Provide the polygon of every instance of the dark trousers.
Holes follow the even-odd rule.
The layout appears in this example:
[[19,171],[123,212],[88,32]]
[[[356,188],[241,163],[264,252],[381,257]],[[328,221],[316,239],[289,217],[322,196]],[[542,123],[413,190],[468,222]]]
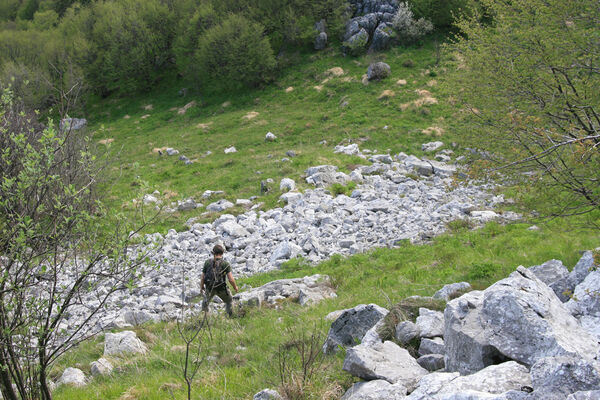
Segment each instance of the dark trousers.
[[224,302],[226,307],[226,311],[229,316],[232,316],[232,301],[233,299],[228,287],[225,285],[223,286],[215,287],[211,289],[207,287],[205,292],[205,296],[203,300],[202,307],[202,311],[208,311],[208,305],[214,296],[217,295]]

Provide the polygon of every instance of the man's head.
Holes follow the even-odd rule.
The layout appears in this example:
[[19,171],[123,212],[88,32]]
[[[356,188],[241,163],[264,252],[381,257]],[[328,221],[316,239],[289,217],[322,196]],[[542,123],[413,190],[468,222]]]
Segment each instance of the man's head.
[[214,246],[212,251],[213,255],[217,257],[221,257],[223,255],[224,251],[224,250],[223,246],[217,244],[217,245]]

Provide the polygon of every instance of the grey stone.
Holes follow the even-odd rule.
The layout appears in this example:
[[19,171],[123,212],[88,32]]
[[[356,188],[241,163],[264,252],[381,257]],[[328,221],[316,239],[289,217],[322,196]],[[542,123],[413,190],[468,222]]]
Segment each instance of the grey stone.
[[444,385],[438,393],[440,394],[455,393],[460,393],[469,390],[482,392],[486,392],[492,394],[500,394],[512,390],[519,390],[522,386],[531,386],[531,380],[528,369],[524,366],[514,361],[511,361],[496,365],[489,366],[471,375],[458,377]]
[[279,393],[274,390],[270,389],[265,389],[253,395],[253,400],[281,400],[283,399]]
[[393,29],[386,24],[382,22],[375,30],[370,48],[370,49],[375,51],[379,51],[387,49],[390,45],[392,38]]
[[113,370],[113,366],[106,358],[101,358],[96,361],[90,363],[90,367],[92,376],[101,376],[110,375]]
[[586,251],[575,266],[567,278],[565,285],[565,291],[572,293],[574,292],[576,286],[583,282],[587,276],[595,267],[593,252],[591,251]]
[[178,155],[179,153],[179,151],[175,149],[171,148],[167,148],[166,151],[166,153],[170,156]]
[[600,270],[592,270],[581,283],[576,286],[573,294],[573,298],[569,300],[566,305],[573,315],[580,315],[600,317]]
[[268,132],[265,137],[265,140],[271,142],[276,140],[277,138],[278,137],[271,132]]
[[421,149],[425,152],[431,152],[435,151],[444,146],[444,143],[440,141],[433,141],[435,142],[430,142],[422,144]]
[[380,320],[387,315],[388,310],[375,304],[370,304],[366,305],[362,304],[350,309],[344,311],[332,324],[323,348],[324,354],[338,351],[338,346],[351,347],[357,344],[357,341],[361,340],[369,329],[370,329]]
[[582,391],[571,394],[567,397],[567,400],[600,400],[600,390],[592,390],[590,391]]
[[147,347],[139,338],[138,340],[136,333],[132,331],[125,331],[117,333],[105,333],[104,355],[118,355],[139,353],[144,354],[147,352]]
[[433,175],[433,167],[430,162],[420,160],[415,157],[410,159],[410,157],[404,161],[407,168],[411,169],[420,175],[425,176],[429,176]]
[[445,385],[460,376],[460,374],[456,372],[452,373],[442,372],[433,372],[421,378],[416,389],[405,399],[408,400],[428,400],[437,399],[435,396],[441,389]]
[[285,241],[287,242],[281,242],[273,251],[270,258],[270,262],[273,263],[277,260],[284,259],[290,259],[301,253],[302,249],[298,245]]
[[410,392],[416,387],[419,380],[429,372],[421,367],[411,355],[404,349],[392,342],[387,341],[380,344],[376,344],[372,346],[360,345],[350,348],[347,351],[343,366],[344,370],[357,377],[368,380],[383,379],[391,383],[399,383],[403,386]]
[[295,204],[300,201],[302,200],[302,193],[292,192],[282,194],[279,199],[285,203],[288,204]]
[[341,145],[335,146],[334,151],[335,154],[340,153],[350,155],[356,155],[360,153],[360,150],[358,144],[354,143],[346,146]]
[[365,51],[368,43],[369,38],[369,34],[364,28],[360,28],[360,29],[357,33],[353,35],[343,42],[342,47],[344,53],[356,56],[359,55]]
[[458,283],[454,283],[445,285],[432,296],[435,299],[442,299],[448,301],[452,299],[457,297],[457,295],[471,290],[471,285],[467,282],[460,282]]
[[145,311],[141,310],[128,310],[123,314],[123,318],[125,322],[133,326],[141,325],[149,321],[154,320],[153,316],[149,313]]
[[405,344],[418,337],[420,337],[420,328],[416,324],[411,321],[402,321],[396,325],[395,330],[395,337],[400,343]]
[[498,282],[486,289],[481,318],[486,327],[488,342],[506,356],[530,366],[540,359],[549,356],[565,355],[579,357],[588,360],[594,357],[600,349],[596,340],[583,329],[555,295],[553,291],[530,271],[523,267],[520,267],[508,277]]
[[463,374],[470,374],[478,371],[490,365],[496,364],[507,359],[494,346],[490,345],[483,325],[481,321],[481,311],[484,299],[484,291],[472,291],[448,303],[444,312],[445,322],[444,338],[445,348],[445,362],[446,370],[450,372],[459,372]]
[[584,315],[579,318],[579,321],[583,329],[584,329],[590,334],[594,337],[600,342],[600,317],[593,316],[589,315]]
[[369,65],[367,72],[367,77],[369,81],[374,80],[379,80],[387,78],[391,73],[391,69],[389,65],[383,62],[377,62]]
[[432,339],[424,338],[422,339],[419,347],[418,354],[422,356],[430,354],[445,354],[445,346],[443,338],[439,337],[436,337]]
[[419,308],[419,315],[416,320],[416,324],[419,328],[421,337],[430,338],[439,336],[443,336],[444,332],[444,316],[442,312],[435,311],[424,308]]
[[245,228],[233,220],[229,220],[220,225],[218,228],[228,235],[234,238],[237,238],[249,236],[251,234]]
[[62,131],[75,131],[83,129],[87,127],[87,120],[83,118],[65,118],[61,120],[59,128]]
[[383,326],[385,322],[385,318],[382,318],[371,328],[366,332],[361,341],[361,344],[370,345],[377,343],[382,343],[383,341],[379,333]]
[[565,303],[569,297],[564,294],[565,288],[565,282],[569,274],[568,270],[560,260],[551,260],[539,265],[528,268],[542,281],[552,288],[556,295]]
[[540,359],[531,367],[531,371],[532,385],[535,390],[543,390],[562,394],[563,398],[570,394],[580,391],[594,390],[600,388],[600,373],[596,367],[591,363],[579,358],[561,356],[557,357],[548,357]]
[[295,181],[289,178],[283,178],[280,183],[280,190],[284,191],[292,191],[296,189],[296,185]]
[[68,385],[76,387],[82,387],[88,384],[84,373],[79,369],[70,367],[65,369],[63,373],[57,382],[57,385]]
[[357,382],[349,389],[345,393],[341,400],[380,400],[384,399],[389,400],[403,400],[407,392],[406,388],[401,383],[392,384],[385,380],[378,379],[366,382]]
[[326,48],[328,40],[328,37],[326,32],[321,32],[316,35],[316,36],[314,44],[314,49],[317,50],[322,50]]
[[193,199],[189,198],[184,200],[178,204],[177,209],[179,211],[188,211],[193,210],[199,206],[197,204]]
[[225,155],[226,154],[236,153],[237,151],[237,149],[233,146],[229,147],[224,150]]
[[227,209],[234,207],[233,203],[230,202],[224,199],[223,199],[216,202],[210,204],[206,207],[207,211],[217,212],[221,212]]
[[422,367],[431,372],[433,372],[444,368],[445,365],[444,360],[444,356],[441,354],[429,354],[422,356],[417,359],[417,363]]

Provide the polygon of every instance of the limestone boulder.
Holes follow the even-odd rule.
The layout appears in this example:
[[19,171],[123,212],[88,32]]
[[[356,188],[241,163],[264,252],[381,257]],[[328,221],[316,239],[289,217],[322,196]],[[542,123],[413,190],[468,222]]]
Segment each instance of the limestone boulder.
[[328,353],[337,352],[338,346],[351,347],[356,345],[357,341],[361,340],[369,329],[370,329],[378,322],[387,315],[388,310],[375,304],[362,304],[350,309],[345,310],[332,324],[329,330],[327,338],[323,346],[323,352]]
[[265,389],[253,395],[253,400],[281,400],[283,399],[280,394],[276,391],[271,389]]
[[587,316],[600,317],[600,270],[592,270],[582,282],[575,287],[574,296],[566,303],[571,313],[577,316]]
[[377,62],[369,65],[367,72],[367,77],[369,81],[374,80],[381,80],[387,78],[391,73],[391,69],[389,65],[383,62]]
[[87,385],[87,380],[84,373],[79,369],[70,367],[65,369],[63,373],[57,382],[57,385],[68,385],[76,387],[82,387]]
[[553,259],[540,265],[530,267],[529,270],[533,272],[538,278],[551,287],[557,296],[565,303],[569,297],[564,294],[566,280],[569,275],[569,271],[560,260]]
[[432,339],[424,338],[422,339],[419,347],[418,354],[422,356],[430,354],[444,354],[445,350],[444,340],[440,337],[436,337]]
[[390,400],[400,400],[404,399],[407,392],[406,388],[400,384],[392,384],[385,380],[378,379],[366,382],[360,382],[356,383],[349,389],[345,393],[341,400],[379,400],[383,399]]
[[137,336],[135,332],[131,331],[125,331],[117,333],[105,333],[104,356],[113,355],[117,356],[127,354],[132,354],[139,353],[143,354],[147,352],[147,347]]
[[444,336],[445,348],[445,360],[446,370],[450,372],[458,372],[462,374],[470,374],[478,371],[490,365],[496,364],[506,359],[487,339],[487,335],[481,319],[481,314],[484,298],[484,291],[472,291],[448,303],[444,312],[445,322]]
[[421,367],[411,355],[404,349],[392,342],[386,340],[386,342],[372,346],[360,345],[348,349],[344,360],[343,369],[354,376],[367,380],[383,379],[393,384],[398,383],[405,387],[410,392],[416,387],[419,380],[429,372]]
[[103,376],[110,375],[113,370],[113,366],[106,358],[101,358],[96,361],[90,363],[90,367],[92,376]]
[[570,394],[582,391],[596,390],[600,388],[600,372],[595,365],[588,361],[572,357],[559,356],[557,357],[548,357],[540,359],[532,366],[531,371],[532,385],[535,391],[550,392],[555,394],[559,394],[564,398]]
[[460,282],[456,283],[449,284],[444,286],[439,290],[432,296],[435,299],[442,299],[448,301],[457,297],[457,295],[462,294],[471,290],[471,285],[467,282]]
[[600,390],[593,390],[589,391],[582,391],[571,394],[567,397],[567,400],[596,400],[600,399]]
[[420,333],[420,337],[431,338],[436,337],[443,336],[444,332],[444,316],[442,312],[435,311],[424,308],[419,308],[419,315],[416,320],[416,324],[419,329]]
[[498,282],[486,289],[480,318],[486,328],[487,341],[505,356],[530,366],[540,359],[549,356],[568,356],[579,357],[585,360],[590,360],[597,355],[600,348],[597,341],[579,325],[576,320],[548,286],[536,277],[534,273],[523,267],[520,267],[508,277]]
[[443,369],[445,367],[444,358],[443,354],[429,354],[422,356],[417,359],[417,363],[422,367],[431,372]]
[[395,337],[400,343],[405,344],[418,337],[420,337],[420,332],[421,334],[420,328],[416,324],[411,321],[402,321],[396,325],[395,330]]

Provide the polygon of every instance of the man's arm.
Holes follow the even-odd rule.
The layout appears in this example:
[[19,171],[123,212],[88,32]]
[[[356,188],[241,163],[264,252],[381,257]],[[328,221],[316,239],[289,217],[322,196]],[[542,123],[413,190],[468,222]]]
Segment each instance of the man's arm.
[[229,272],[227,275],[227,277],[230,283],[236,292],[239,290],[234,278],[232,272]]

